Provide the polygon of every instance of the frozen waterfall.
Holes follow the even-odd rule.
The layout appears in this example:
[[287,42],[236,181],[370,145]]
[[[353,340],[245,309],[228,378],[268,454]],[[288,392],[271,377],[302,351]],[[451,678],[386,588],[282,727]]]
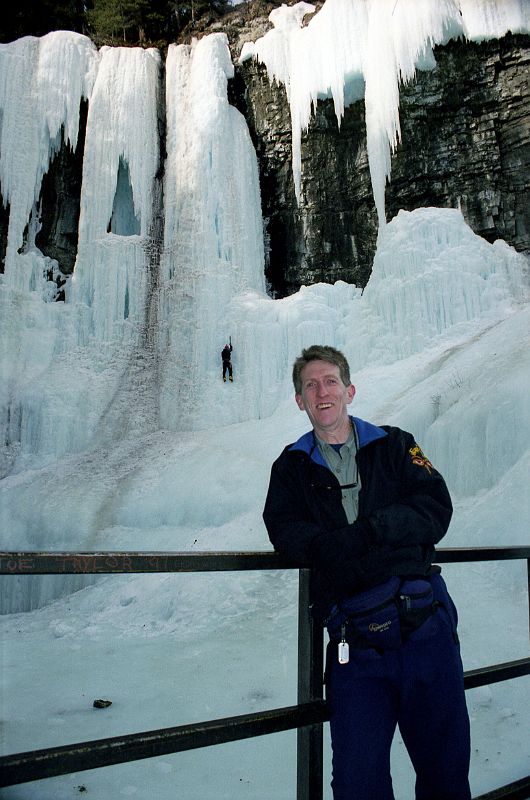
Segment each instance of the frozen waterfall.
[[[359,413],[410,426],[430,449],[457,493],[489,492],[512,471],[522,475],[528,417],[524,377],[529,364],[520,344],[528,300],[527,261],[502,242],[488,243],[473,234],[457,209],[424,209],[400,214],[381,230],[372,277],[365,291],[344,283],[304,287],[294,296],[275,301],[265,292],[263,238],[257,160],[243,116],[227,101],[227,83],[234,71],[225,34],[210,35],[188,46],[170,46],[164,70],[158,51],[132,48],[97,48],[84,36],[62,32],[0,46],[1,193],[9,212],[9,235],[4,274],[0,277],[2,481],[4,548],[107,549],[117,545],[116,529],[130,531],[135,546],[152,546],[152,535],[171,546],[164,533],[215,519],[221,525],[243,508],[257,514],[268,471],[256,456],[260,427],[268,419],[279,441],[290,394],[289,365],[303,346],[320,341],[343,348],[359,378]],[[291,103],[303,128],[312,102],[331,91],[339,117],[353,86],[369,88],[375,57],[347,45],[376,25],[365,4],[329,1],[305,28],[300,26],[309,4],[277,9],[274,31],[254,46],[277,80],[288,81]],[[76,148],[81,102],[88,103],[76,264],[62,302],[55,302],[57,265],[36,247],[41,182],[62,140]],[[431,44],[457,32],[454,3],[426,4],[412,26],[410,3],[403,1],[381,27],[381,43],[395,55],[379,76],[388,88],[371,92],[373,141],[391,138],[399,128],[393,99],[399,77],[428,62]],[[460,7],[469,35],[486,36],[509,24],[525,28],[527,5],[509,4]],[[41,605],[60,590],[57,578],[12,595],[7,605]],[[220,382],[220,350],[231,335],[236,383]],[[448,445],[465,416],[469,425],[459,435],[466,447],[456,460]],[[236,446],[240,429],[251,442],[244,466]],[[476,382],[490,385],[489,397],[474,397]],[[310,38],[313,56],[309,67],[303,37]],[[494,382],[502,364],[504,396]],[[495,354],[483,364],[485,341]],[[519,520],[505,535],[521,536]],[[166,128],[164,153],[157,131]],[[156,479],[144,470],[159,463]],[[383,162],[371,157],[373,171]]]
[[[244,119],[226,98],[233,69],[225,35],[214,34],[188,46],[171,46],[164,65],[157,50],[101,48],[78,34],[59,32],[0,46],[0,191],[9,221],[5,271],[0,276],[0,522],[3,550],[264,550],[270,547],[261,516],[272,460],[309,425],[293,401],[290,366],[302,347],[319,342],[342,348],[351,363],[356,391],[352,414],[412,431],[449,484],[456,511],[443,546],[525,545],[530,527],[528,472],[530,465],[530,285],[527,259],[500,240],[490,244],[473,233],[458,209],[425,208],[399,214],[380,230],[371,279],[364,290],[345,283],[308,285],[277,301],[265,293],[263,236],[257,160]],[[269,573],[113,576],[109,578],[4,576],[0,638],[6,643],[3,667],[4,749],[11,753],[296,703],[296,573],[287,570]],[[291,104],[295,180],[300,184],[300,135],[318,98],[333,96],[338,118],[350,100],[365,96],[372,180],[381,218],[391,148],[399,137],[398,86],[418,68],[432,67],[432,44],[461,33],[478,40],[506,30],[528,30],[529,2],[519,0],[328,0],[317,14],[308,3],[274,9],[274,30],[246,51],[266,63],[271,78],[285,83]],[[124,794],[171,799],[220,797],[288,800],[295,795],[295,733],[86,772],[75,790],[70,775],[32,785],[42,800],[70,797],[76,789],[106,800]],[[462,651],[466,670],[524,657],[528,650],[527,581],[523,563],[443,565],[460,612]],[[469,692],[474,741],[471,778],[474,797],[527,772],[529,730],[524,678]],[[88,106],[75,269],[58,298],[58,263],[38,250],[42,181],[63,141],[73,150],[78,143],[80,107]],[[414,775],[398,736],[392,754],[396,800],[412,796]],[[231,335],[236,382],[221,381],[220,351]],[[110,695],[114,713],[94,712],[91,699]],[[229,690],[218,691],[229,672]]]
[[164,185],[165,207],[164,244],[161,264],[157,328],[160,371],[160,401],[161,424],[170,428],[195,429],[209,426],[207,387],[218,382],[221,349],[232,334],[236,343],[234,361],[239,372],[238,389],[229,400],[230,411],[221,415],[218,425],[253,415],[257,396],[247,377],[246,360],[252,358],[253,339],[251,330],[237,327],[231,309],[233,298],[245,291],[264,292],[264,251],[257,161],[244,118],[227,100],[227,80],[234,74],[225,35],[216,33],[189,46],[170,46],[167,62],[166,100],[168,125],[166,173]]

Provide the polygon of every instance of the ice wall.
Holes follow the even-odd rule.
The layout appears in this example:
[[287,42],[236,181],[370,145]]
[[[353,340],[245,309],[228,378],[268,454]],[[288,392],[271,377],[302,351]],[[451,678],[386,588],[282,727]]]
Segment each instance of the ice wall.
[[[2,306],[2,425],[7,446],[3,451],[4,470],[12,467],[14,458],[22,465],[28,458],[43,464],[55,457],[83,449],[91,443],[112,401],[115,405],[130,377],[130,361],[145,336],[146,314],[150,288],[149,239],[154,214],[153,183],[159,164],[157,117],[160,64],[159,51],[124,48],[104,48],[98,53],[88,38],[68,32],[58,32],[39,39],[28,38],[0,47],[2,128],[1,194],[9,209],[8,245],[0,298]],[[34,243],[39,224],[38,202],[42,178],[63,140],[74,149],[77,140],[81,99],[88,99],[89,109],[84,153],[77,259],[73,277],[66,285],[66,302],[54,302],[55,284],[47,278],[58,268],[54,260],[44,257]],[[102,436],[117,437],[119,415],[113,412],[114,432],[106,425]]]
[[[167,63],[166,104],[161,96],[161,63],[158,51],[135,48],[103,48],[98,52],[87,38],[61,31],[42,39],[24,39],[1,48],[2,170],[0,174],[2,198],[9,207],[9,234],[5,276],[1,277],[3,351],[2,422],[8,444],[3,453],[4,472],[25,463],[41,463],[138,429],[151,429],[161,415],[163,425],[176,429],[202,425],[207,401],[199,386],[220,376],[220,349],[231,334],[228,305],[235,295],[248,289],[264,292],[264,257],[257,160],[243,116],[227,102],[227,80],[234,74],[225,34],[213,35],[188,47],[170,47]],[[83,164],[77,258],[73,276],[65,286],[66,302],[54,303],[55,284],[47,279],[58,266],[34,246],[39,224],[38,200],[42,177],[63,140],[76,146],[80,100],[89,100]],[[227,404],[226,419],[252,416],[257,388],[243,382]],[[161,164],[159,132],[167,128],[167,161]],[[241,358],[252,342],[241,334],[234,359]],[[158,119],[167,104],[167,120]],[[165,172],[163,192],[159,177]]]
[[[218,387],[221,373],[220,351],[234,332],[230,317],[230,302],[241,292],[249,289],[264,292],[264,250],[257,160],[244,118],[227,100],[227,80],[234,75],[226,35],[216,33],[188,46],[170,46],[166,74],[166,97],[168,128],[165,182],[165,231],[159,290],[158,335],[160,370],[160,400],[162,425],[172,428],[195,429],[208,425],[208,386]],[[223,422],[253,415],[252,404],[245,406],[246,388],[252,390],[249,374],[242,371],[238,377],[238,390],[227,396]],[[236,337],[234,359],[241,365],[244,352],[252,343],[248,333]]]
[[351,368],[357,369],[372,361],[390,364],[427,349],[444,337],[467,336],[471,327],[493,325],[508,314],[513,307],[530,299],[529,279],[526,259],[500,239],[491,244],[472,232],[458,209],[430,209],[403,210],[380,232],[373,271],[358,308],[359,317],[354,309],[351,321],[358,330]]
[[157,113],[161,61],[158,51],[152,49],[103,47],[100,52],[101,60],[90,100],[84,153],[78,252],[69,300],[90,310],[88,327],[80,330],[80,343],[85,344],[92,337],[98,341],[129,340],[136,341],[146,321],[149,268],[147,243],[153,224],[153,195],[155,175],[159,165],[159,147]]
[[25,250],[31,250],[32,242],[24,242],[24,230],[32,218],[36,225],[37,210],[34,206],[38,200],[42,179],[63,140],[74,150],[76,146],[79,128],[79,109],[81,100],[89,97],[95,79],[99,56],[93,43],[85,37],[75,33],[53,32],[41,38],[27,37],[12,43],[0,45],[0,106],[2,110],[0,129],[0,184],[3,201],[10,209],[5,275],[8,285],[28,290],[41,278],[33,271],[31,259],[17,259],[18,251],[25,245]]
[[[156,408],[151,383],[138,369],[145,333],[150,283],[149,248],[154,209],[153,182],[159,163],[157,112],[161,64],[157,50],[95,48],[88,38],[69,32],[56,32],[40,39],[26,38],[0,47],[0,190],[9,214],[8,241],[4,274],[0,276],[0,426],[2,430],[1,476],[43,466],[103,442],[107,444],[152,424],[153,414],[144,413],[144,407]],[[62,143],[76,148],[82,99],[90,103],[84,151],[78,250],[74,279],[66,284],[66,302],[55,302],[56,284],[48,277],[57,272],[57,263],[41,254],[34,241],[40,225],[38,203],[42,179]],[[57,498],[47,498],[33,485],[29,495],[9,508],[2,507],[1,525],[5,547],[63,549],[73,530],[87,545],[98,526],[98,509],[107,491],[92,493],[89,485],[66,487],[70,466],[56,475]],[[19,578],[10,583],[7,604],[42,605],[61,591],[70,591],[87,583],[87,578]]]
[[[380,411],[382,418],[414,432],[449,482],[454,497],[467,497],[490,490],[512,471],[514,490],[524,478],[530,438],[530,406],[527,389],[530,376],[530,358],[526,341],[530,323],[530,275],[528,259],[499,240],[491,244],[474,234],[465,222],[459,209],[423,209],[401,212],[380,232],[373,273],[359,303],[351,306],[344,320],[344,345],[354,374],[376,366],[387,365],[392,404]],[[477,546],[481,541],[480,532],[474,531]],[[530,509],[520,510],[526,520]]]
[[[8,236],[4,275],[0,276],[0,358],[1,364],[0,399],[0,422],[3,443],[7,442],[0,461],[10,464],[20,449],[33,449],[43,445],[40,435],[42,428],[33,415],[38,382],[75,332],[71,317],[64,313],[64,304],[52,303],[57,286],[48,278],[57,268],[56,262],[44,257],[35,246],[35,236],[39,228],[38,202],[42,178],[63,140],[73,149],[77,145],[80,102],[90,96],[97,71],[100,54],[87,38],[74,33],[54,32],[40,39],[28,37],[0,47],[0,188],[3,204],[9,208]],[[62,410],[59,402],[49,420],[58,419]],[[60,434],[56,442],[61,450]]]
[[[479,343],[488,336],[494,360],[504,360],[514,375],[507,381],[513,389],[511,418],[530,418],[527,394],[522,388],[529,372],[516,335],[503,328],[515,314],[521,320],[530,300],[530,277],[528,259],[500,240],[492,244],[473,233],[458,209],[423,208],[411,212],[401,211],[380,233],[371,277],[364,291],[343,282],[302,287],[297,294],[277,301],[252,292],[234,298],[232,306],[237,330],[248,325],[253,330],[253,357],[259,364],[259,376],[253,362],[245,366],[261,385],[260,411],[263,417],[273,413],[283,398],[292,392],[288,367],[304,347],[317,342],[330,344],[345,351],[354,375],[367,373],[371,385],[370,370],[388,369],[391,384],[389,394],[394,397],[403,385],[432,381],[432,402],[399,405],[396,413],[389,402],[388,413],[395,413],[396,424],[408,424],[424,441],[445,404],[457,405],[470,390],[470,379],[461,380],[470,367],[456,364],[458,352],[477,342],[477,372],[485,368],[483,361],[491,356]],[[496,461],[494,455],[480,461],[494,472],[483,472],[468,463],[474,449],[471,445],[466,457],[457,461],[444,451],[444,474],[451,476],[456,469],[467,472],[455,482],[455,487],[489,487],[507,467],[506,461]],[[489,397],[472,408],[477,424],[470,426],[483,446],[485,440],[477,431],[488,428],[499,433],[505,423],[502,408],[507,403],[491,403]],[[526,441],[513,430],[503,448],[517,460]],[[381,398],[376,395],[363,412],[369,416]],[[479,408],[485,416],[495,415],[495,424],[479,419]],[[421,364],[424,358],[433,363],[425,372]],[[519,363],[523,377],[516,378]],[[489,450],[495,455],[498,443]]]
[[252,56],[266,65],[270,80],[285,84],[291,112],[293,161],[293,173],[296,195],[301,198],[301,134],[307,128],[317,99],[332,97],[339,126],[346,105],[364,96],[368,155],[373,192],[380,226],[385,224],[385,185],[390,176],[390,155],[400,139],[399,106],[399,85],[413,79],[416,69],[432,68],[435,64],[433,46],[462,35],[474,40],[500,37],[508,32],[530,32],[530,3],[525,0],[395,0],[328,0],[303,28],[304,15],[314,12],[314,6],[303,2],[273,10],[269,18],[275,28],[253,43],[244,44],[240,58],[241,62]]

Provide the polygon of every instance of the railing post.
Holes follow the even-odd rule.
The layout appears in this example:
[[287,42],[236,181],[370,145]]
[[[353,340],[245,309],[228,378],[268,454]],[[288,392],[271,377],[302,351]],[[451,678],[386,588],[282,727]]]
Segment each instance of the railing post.
[[[323,699],[323,631],[320,626],[314,625],[310,611],[310,593],[309,589],[310,569],[299,569],[298,646],[298,704]],[[297,729],[297,800],[323,800],[323,728],[322,723]]]
[[529,624],[529,637],[530,635],[530,558],[528,558],[527,561],[527,579],[528,587],[527,585],[528,591],[528,602]]

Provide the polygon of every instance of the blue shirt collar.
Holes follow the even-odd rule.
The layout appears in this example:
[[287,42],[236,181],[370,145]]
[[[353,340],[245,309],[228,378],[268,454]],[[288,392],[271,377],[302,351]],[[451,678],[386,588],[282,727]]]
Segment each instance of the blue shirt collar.
[[[387,436],[387,432],[381,428],[371,423],[356,417],[350,416],[350,419],[355,427],[357,432],[359,449],[376,440]],[[313,429],[302,436],[294,443],[290,446],[289,450],[298,450],[307,453],[313,461],[327,467],[327,465],[321,455],[316,443],[316,440]]]

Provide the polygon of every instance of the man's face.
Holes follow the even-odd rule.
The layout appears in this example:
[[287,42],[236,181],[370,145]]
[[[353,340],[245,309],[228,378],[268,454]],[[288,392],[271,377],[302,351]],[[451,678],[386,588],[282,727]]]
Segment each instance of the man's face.
[[341,379],[339,367],[326,361],[314,360],[304,366],[301,372],[302,392],[294,395],[299,409],[306,412],[318,436],[325,441],[333,442],[346,440],[350,426],[347,407],[354,397],[355,389],[353,385],[345,386]]

